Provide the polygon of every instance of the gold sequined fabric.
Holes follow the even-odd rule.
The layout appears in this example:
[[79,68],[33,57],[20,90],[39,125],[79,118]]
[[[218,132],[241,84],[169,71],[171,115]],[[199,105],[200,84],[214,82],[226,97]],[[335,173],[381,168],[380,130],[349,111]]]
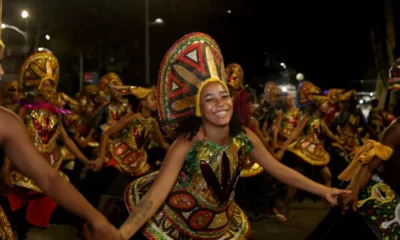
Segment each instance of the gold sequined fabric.
[[59,80],[59,63],[57,58],[53,54],[46,52],[39,52],[32,55],[25,60],[19,72],[18,79],[18,87],[20,92],[26,92],[31,91],[35,89],[40,86],[42,82],[46,80],[50,80],[54,81],[56,87]]
[[318,138],[322,131],[322,125],[320,124],[325,124],[323,119],[316,118],[311,120],[307,128],[307,132],[296,141],[288,147],[288,151],[290,151],[299,157],[304,161],[309,164],[315,166],[326,166],[330,161],[330,157],[329,153],[325,150],[323,142]]
[[4,211],[4,210],[0,205],[0,240],[14,240],[16,239],[10,223],[7,216]]
[[297,121],[299,120],[300,114],[299,110],[296,108],[292,108],[285,112],[282,118],[281,129],[280,127],[279,133],[280,137],[286,139],[287,139],[290,137],[297,126]]
[[137,118],[134,118],[133,122],[127,127],[126,132],[121,138],[114,139],[109,141],[109,151],[112,157],[118,164],[116,167],[123,172],[129,175],[139,176],[146,173],[151,169],[147,161],[147,154],[146,149],[151,139],[151,135],[152,135],[155,129],[156,123],[154,118],[150,118],[145,120],[141,119],[140,114],[136,114]]
[[[144,231],[145,235],[150,239],[246,239],[249,229],[248,221],[242,210],[238,207],[234,201],[234,190],[226,203],[220,203],[209,187],[210,182],[201,171],[200,165],[202,161],[206,161],[219,181],[222,182],[222,155],[226,154],[230,163],[230,172],[232,177],[239,166],[239,151],[243,151],[244,154],[248,154],[252,147],[250,140],[246,136],[242,133],[232,140],[228,146],[222,147],[208,141],[200,141],[194,144],[187,156],[176,183],[160,211],[154,215],[147,225]],[[148,190],[155,178],[157,173],[152,173],[136,180],[129,185],[125,194],[125,200],[129,211],[132,211],[133,207],[138,204],[139,200]]]

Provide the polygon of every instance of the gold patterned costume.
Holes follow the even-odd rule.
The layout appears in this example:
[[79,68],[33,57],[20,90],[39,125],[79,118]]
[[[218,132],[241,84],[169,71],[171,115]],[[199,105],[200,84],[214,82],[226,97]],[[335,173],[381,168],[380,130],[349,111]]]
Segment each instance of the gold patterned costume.
[[[128,104],[121,102],[120,101],[117,105],[113,105],[109,104],[106,109],[106,117],[105,122],[99,127],[101,128],[103,132],[107,130],[111,127],[117,122],[124,116],[128,113],[130,112],[130,108]],[[98,86],[99,89],[102,94],[106,96],[108,95],[112,95],[112,93],[110,89],[110,86],[123,86],[123,84],[117,74],[113,73],[108,73],[100,79]]]
[[[253,147],[246,134],[242,132],[232,138],[229,145],[223,147],[206,140],[196,142],[187,155],[175,185],[170,193],[161,209],[153,216],[144,229],[145,236],[150,239],[174,240],[205,239],[246,239],[249,229],[247,218],[234,201],[234,191],[244,158]],[[218,46],[208,35],[201,33],[193,33],[185,36],[176,42],[168,52],[161,67],[158,85],[159,113],[161,124],[169,136],[176,136],[175,127],[178,122],[188,116],[201,116],[200,105],[200,91],[208,82],[219,82],[227,92],[228,88],[225,83],[223,58]],[[125,200],[130,213],[153,182],[157,173],[153,173],[136,180],[129,185],[126,191]]]
[[[321,134],[325,135],[335,141],[339,141],[338,137],[333,134],[329,129],[324,121],[323,117],[314,115],[309,117],[309,122],[306,127],[305,133],[289,146],[288,150],[293,153],[299,157],[304,161],[309,164],[315,166],[326,166],[330,161],[330,157],[329,153],[325,149],[323,143],[321,140]],[[301,83],[297,92],[297,97],[298,105],[303,107],[315,104],[323,103],[324,101],[328,101],[327,97],[322,95],[322,93],[320,89],[316,87],[310,82],[306,81]]]

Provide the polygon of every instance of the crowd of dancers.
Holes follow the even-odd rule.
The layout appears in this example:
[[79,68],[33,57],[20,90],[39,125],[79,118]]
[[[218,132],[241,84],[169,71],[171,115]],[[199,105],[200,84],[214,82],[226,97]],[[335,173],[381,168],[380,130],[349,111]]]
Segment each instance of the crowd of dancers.
[[[245,87],[243,69],[236,63],[225,66],[222,54],[216,42],[208,34],[192,33],[180,38],[167,53],[161,65],[157,85],[144,87],[125,85],[116,73],[109,73],[102,77],[97,85],[87,84],[73,98],[57,91],[60,69],[56,56],[48,52],[38,52],[27,58],[21,67],[17,81],[4,84],[1,92],[0,137],[3,156],[1,160],[1,185],[4,195],[0,217],[0,239],[25,239],[30,227],[47,228],[50,223],[65,219],[65,212],[56,211],[59,204],[80,218],[70,218],[68,223],[82,230],[86,239],[246,239],[250,232],[248,218],[257,219],[268,213],[281,222],[291,221],[290,206],[299,189],[311,193],[313,197],[321,197],[330,205],[336,205],[339,201],[346,211],[350,206],[359,213],[351,217],[350,223],[359,222],[354,229],[365,227],[373,231],[364,231],[367,239],[396,239],[400,236],[399,207],[396,154],[399,141],[396,134],[400,129],[393,112],[379,110],[376,101],[367,120],[357,106],[359,101],[356,90],[334,89],[324,92],[309,81],[301,81],[294,96],[285,92],[274,82],[266,82],[263,95],[259,98],[251,88]],[[327,230],[339,228],[337,218],[347,220],[331,212],[310,237],[314,239],[332,239],[339,232]],[[400,69],[398,61],[392,68],[389,84],[390,89],[397,91],[400,85]],[[282,209],[276,206],[276,181],[288,187]]]

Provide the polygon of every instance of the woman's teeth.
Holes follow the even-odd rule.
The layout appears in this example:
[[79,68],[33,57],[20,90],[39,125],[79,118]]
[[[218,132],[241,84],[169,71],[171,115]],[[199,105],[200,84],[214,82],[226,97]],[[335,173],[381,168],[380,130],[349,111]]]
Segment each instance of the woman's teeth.
[[222,117],[226,117],[227,115],[227,111],[220,111],[214,114],[215,115],[222,118]]

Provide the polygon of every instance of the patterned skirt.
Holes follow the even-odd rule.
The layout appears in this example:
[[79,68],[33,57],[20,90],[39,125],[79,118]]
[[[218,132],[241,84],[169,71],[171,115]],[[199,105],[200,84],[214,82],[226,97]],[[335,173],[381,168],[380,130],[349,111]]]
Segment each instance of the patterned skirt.
[[400,239],[400,195],[394,192],[391,188],[375,175],[373,179],[364,187],[359,196],[358,209],[359,214],[366,218],[367,223],[372,229],[374,233],[381,237],[378,239],[387,240],[396,240]]
[[[169,220],[169,216],[161,208],[148,222],[143,231],[144,235],[149,239],[158,240],[194,240],[194,238],[186,235],[178,230],[180,226],[176,226]],[[231,240],[242,240],[246,239],[250,229],[247,218],[242,210],[234,202],[233,211],[233,216],[230,222],[230,225],[226,232],[222,237],[210,238],[208,239]],[[130,213],[131,213],[133,209],[150,188],[156,177],[157,172],[155,172],[138,179],[129,184],[125,192],[125,202]]]

